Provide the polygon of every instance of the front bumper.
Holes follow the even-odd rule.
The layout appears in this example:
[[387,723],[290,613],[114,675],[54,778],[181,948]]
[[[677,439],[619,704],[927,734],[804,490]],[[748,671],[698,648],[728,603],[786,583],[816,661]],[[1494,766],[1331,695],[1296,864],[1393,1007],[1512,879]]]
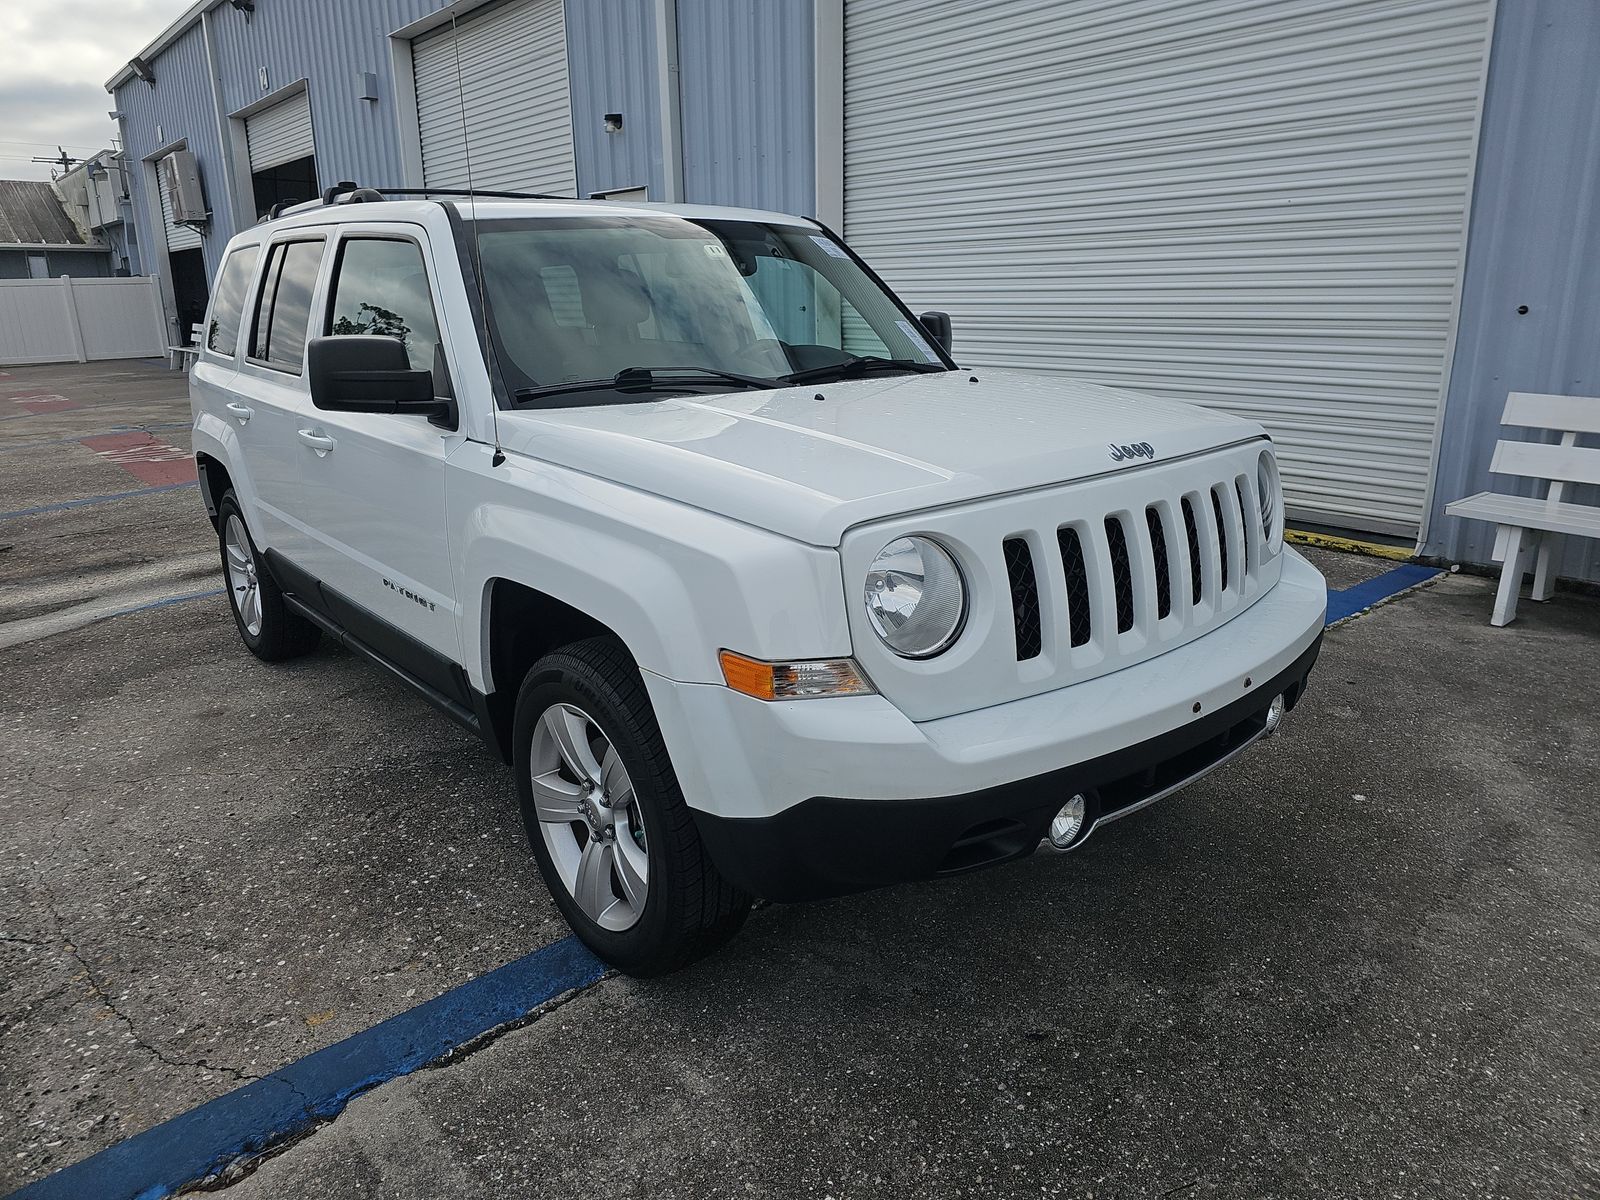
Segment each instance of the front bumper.
[[1031,852],[1056,808],[1075,791],[1095,790],[1105,819],[1208,769],[1258,734],[1273,696],[1298,701],[1319,648],[1327,593],[1320,573],[1287,547],[1279,583],[1248,610],[1216,630],[1147,662],[1038,696],[916,724],[881,696],[766,704],[712,685],[680,684],[646,672],[645,679],[682,787],[711,855],[727,878],[753,894],[773,899],[802,899],[983,866]]
[[1075,792],[1089,796],[1091,823],[1111,821],[1196,779],[1232,757],[1262,735],[1271,698],[1282,694],[1289,709],[1299,701],[1321,644],[1321,633],[1291,666],[1250,695],[1171,732],[1046,774],[965,794],[899,801],[812,797],[770,818],[742,819],[695,813],[700,833],[714,861],[731,882],[754,895],[781,901],[816,899],[894,883],[961,873],[1025,856],[1037,848],[1058,808]]

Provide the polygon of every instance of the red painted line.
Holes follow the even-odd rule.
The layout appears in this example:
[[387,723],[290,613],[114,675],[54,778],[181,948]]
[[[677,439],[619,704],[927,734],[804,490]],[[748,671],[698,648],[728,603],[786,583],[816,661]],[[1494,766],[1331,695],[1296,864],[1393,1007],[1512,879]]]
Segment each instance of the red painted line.
[[143,430],[103,435],[82,439],[81,443],[102,458],[120,465],[133,476],[148,485],[157,486],[193,481],[198,477],[192,453],[160,440]]

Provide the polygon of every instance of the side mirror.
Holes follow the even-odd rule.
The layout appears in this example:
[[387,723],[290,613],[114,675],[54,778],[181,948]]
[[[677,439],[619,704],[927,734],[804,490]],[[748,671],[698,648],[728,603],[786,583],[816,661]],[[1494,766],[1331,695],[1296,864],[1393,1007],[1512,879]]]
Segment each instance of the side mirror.
[[918,316],[919,321],[928,334],[948,353],[952,351],[953,337],[951,320],[948,313],[941,311],[926,311]]
[[306,361],[312,404],[324,410],[387,414],[412,413],[433,418],[447,416],[453,407],[448,400],[436,398],[431,371],[411,369],[405,344],[396,337],[364,335],[331,335],[312,338],[308,343]]

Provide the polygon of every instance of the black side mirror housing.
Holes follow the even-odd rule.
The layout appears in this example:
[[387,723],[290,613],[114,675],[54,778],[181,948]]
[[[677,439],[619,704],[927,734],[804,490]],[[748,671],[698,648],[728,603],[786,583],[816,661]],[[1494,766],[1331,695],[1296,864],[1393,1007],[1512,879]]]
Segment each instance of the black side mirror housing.
[[405,344],[396,337],[364,335],[330,335],[312,338],[308,343],[306,359],[311,398],[314,406],[325,410],[385,414],[417,414],[454,427],[454,405],[451,399],[436,397],[432,371],[411,368]]
[[948,313],[941,311],[928,311],[919,314],[918,320],[929,335],[948,353],[952,351],[953,339],[951,319]]

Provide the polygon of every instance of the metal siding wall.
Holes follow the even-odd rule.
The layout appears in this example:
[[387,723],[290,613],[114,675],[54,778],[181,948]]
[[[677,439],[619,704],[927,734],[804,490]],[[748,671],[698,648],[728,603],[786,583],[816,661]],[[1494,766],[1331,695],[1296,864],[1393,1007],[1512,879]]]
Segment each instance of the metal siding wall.
[[[167,244],[160,217],[159,198],[145,184],[144,158],[163,146],[184,139],[195,156],[212,219],[202,242],[208,271],[214,273],[222,248],[234,232],[226,200],[222,156],[210,90],[202,29],[198,22],[154,61],[155,87],[135,79],[116,89],[116,108],[125,115],[126,147],[140,243],[153,250]],[[159,270],[159,258],[145,264],[147,270]]]
[[812,215],[815,209],[814,96],[814,20],[811,0],[677,0],[685,197],[689,202],[749,206]]
[[[265,94],[304,78],[308,80],[319,179],[328,184],[348,178],[370,186],[402,186],[401,163],[390,63],[389,34],[445,7],[444,0],[360,0],[359,4],[324,0],[275,0],[258,5],[253,18],[225,4],[212,11],[225,112],[232,113],[262,99]],[[358,99],[357,74],[370,71],[378,76],[380,98],[375,102]],[[268,88],[261,89],[258,71],[267,70]]]
[[[1533,432],[1499,426],[1500,416],[1510,390],[1600,396],[1600,88],[1600,7],[1591,0],[1500,0],[1491,59],[1455,357],[1446,408],[1426,554],[1487,564],[1494,541],[1493,526],[1444,516],[1446,503],[1481,490],[1533,494],[1531,482],[1487,472],[1498,438],[1532,438]],[[1600,543],[1567,538],[1559,574],[1600,582]],[[1600,489],[1569,488],[1569,500],[1600,503]]]
[[846,234],[912,304],[953,309],[961,361],[1053,370],[1236,412],[1261,421],[1277,440],[1288,502],[1303,518],[1363,528],[1416,531],[1424,514],[1458,267],[1487,27],[1489,0],[1262,0],[1061,4],[1046,0],[975,6],[954,0],[846,0]]
[[[665,185],[660,158],[660,122],[657,107],[657,64],[652,0],[578,0],[567,4],[566,15],[574,147],[580,195],[637,186],[648,186],[650,199],[660,199]],[[621,112],[625,123],[621,134],[607,134],[602,127],[605,113]]]

